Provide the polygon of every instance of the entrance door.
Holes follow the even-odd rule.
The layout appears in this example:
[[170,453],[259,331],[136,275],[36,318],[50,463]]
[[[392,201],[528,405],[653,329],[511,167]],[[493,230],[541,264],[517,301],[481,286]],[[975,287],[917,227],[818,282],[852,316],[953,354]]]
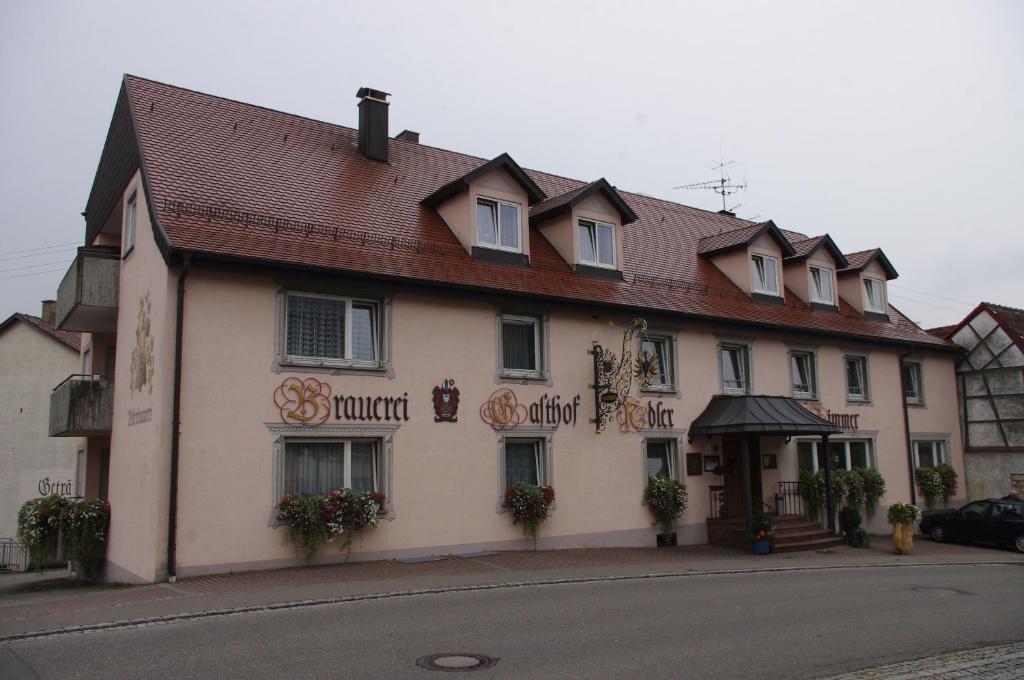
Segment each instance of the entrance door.
[[[728,512],[722,514],[731,518],[744,517],[747,504],[752,501],[751,509],[754,515],[763,509],[761,465],[758,438],[752,436],[749,440],[749,466],[745,471],[742,462],[742,438],[727,438],[723,440],[723,454],[725,471],[723,483]],[[750,477],[752,500],[746,497],[744,486],[745,475]]]

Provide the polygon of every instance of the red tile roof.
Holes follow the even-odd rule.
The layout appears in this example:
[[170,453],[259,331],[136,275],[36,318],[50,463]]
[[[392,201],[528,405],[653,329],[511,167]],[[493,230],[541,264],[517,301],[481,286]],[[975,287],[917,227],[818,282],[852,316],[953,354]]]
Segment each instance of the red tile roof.
[[59,330],[44,322],[41,318],[27,314],[21,313],[15,313],[0,325],[0,331],[4,330],[16,320],[20,320],[32,326],[46,335],[76,351],[80,351],[81,343],[81,334],[77,332]]
[[848,262],[848,266],[839,270],[838,274],[858,272],[862,270],[871,262],[876,260],[886,273],[888,279],[898,278],[898,274],[880,248],[875,248],[844,254]]
[[[702,240],[735,231],[757,230],[763,225],[634,193],[618,192],[639,218],[627,231],[622,248],[624,280],[614,281],[576,275],[537,229],[530,228],[530,267],[475,262],[464,250],[437,212],[421,203],[425,197],[487,162],[483,159],[416,143],[390,140],[388,164],[369,160],[358,154],[356,130],[126,75],[125,88],[158,230],[166,235],[165,248],[219,257],[334,270],[437,284],[723,320],[943,348],[953,346],[927,333],[891,307],[891,323],[867,319],[841,302],[839,314],[815,310],[788,295],[785,307],[753,303],[712,263],[697,255]],[[548,197],[559,197],[587,186],[585,182],[527,169],[526,173]],[[100,201],[92,202],[91,224],[103,218]],[[96,178],[121,176],[100,164]],[[130,149],[109,156],[130,158]]]
[[1012,334],[1016,334],[1015,341],[1020,345],[1024,340],[1024,310],[1017,308],[994,304],[995,303],[983,303]]

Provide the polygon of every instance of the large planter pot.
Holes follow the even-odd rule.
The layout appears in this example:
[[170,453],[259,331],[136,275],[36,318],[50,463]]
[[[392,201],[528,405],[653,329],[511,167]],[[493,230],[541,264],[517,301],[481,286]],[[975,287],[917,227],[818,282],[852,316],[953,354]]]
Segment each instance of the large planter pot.
[[677,544],[677,536],[676,531],[668,534],[660,533],[657,536],[657,547],[675,547]]
[[893,553],[899,555],[906,554],[910,554],[913,548],[913,524],[893,524]]
[[771,543],[769,538],[764,538],[753,541],[752,548],[753,554],[758,555],[765,555],[770,554]]

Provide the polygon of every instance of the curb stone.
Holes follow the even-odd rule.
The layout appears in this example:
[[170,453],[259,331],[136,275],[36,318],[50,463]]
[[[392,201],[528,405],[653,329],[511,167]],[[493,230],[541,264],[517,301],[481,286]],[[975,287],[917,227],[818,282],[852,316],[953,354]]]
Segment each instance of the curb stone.
[[953,567],[976,566],[1022,566],[1020,561],[974,561],[953,563],[945,562],[889,563],[854,565],[814,565],[735,569],[693,570],[627,575],[557,578],[406,590],[339,596],[215,609],[125,620],[34,631],[0,636],[0,643],[6,643],[71,634],[122,628],[128,628],[249,613],[263,612],[408,597],[494,590],[607,582],[617,582],[707,576],[830,570],[928,567],[941,566]]

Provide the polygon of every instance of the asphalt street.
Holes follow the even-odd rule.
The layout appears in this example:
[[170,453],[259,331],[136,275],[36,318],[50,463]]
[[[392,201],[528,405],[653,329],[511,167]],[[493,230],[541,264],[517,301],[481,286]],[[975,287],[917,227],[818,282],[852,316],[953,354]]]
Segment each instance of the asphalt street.
[[499,658],[493,667],[468,673],[479,678],[762,678],[821,677],[897,661],[979,646],[1024,640],[1024,567],[1005,565],[849,569],[695,576],[528,587],[436,594],[213,617],[186,621],[63,635],[0,644],[0,678],[326,678],[430,678],[444,675],[415,666],[417,658],[436,653],[473,653]]

